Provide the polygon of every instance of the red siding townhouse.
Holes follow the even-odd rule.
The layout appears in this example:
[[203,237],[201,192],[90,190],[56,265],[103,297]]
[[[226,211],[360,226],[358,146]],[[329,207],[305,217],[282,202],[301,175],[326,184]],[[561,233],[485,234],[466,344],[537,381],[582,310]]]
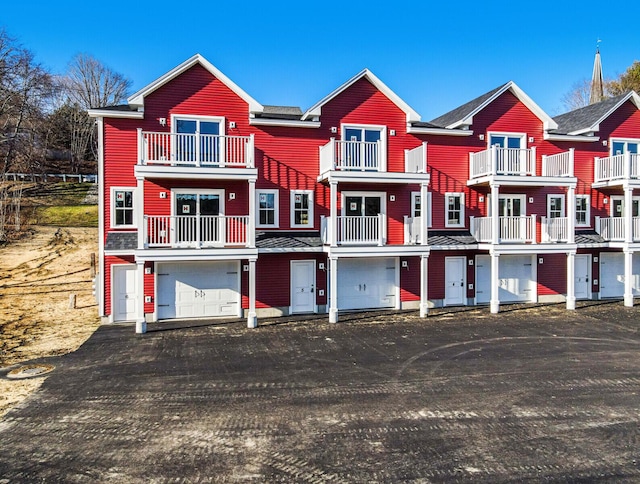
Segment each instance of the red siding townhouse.
[[552,119],[511,81],[427,123],[417,113],[366,68],[304,112],[295,107],[261,105],[205,59],[197,54],[130,97],[127,105],[91,110],[98,122],[100,141],[100,314],[108,321],[136,321],[137,332],[144,332],[148,321],[189,318],[244,317],[249,327],[256,327],[259,318],[301,313],[326,313],[336,323],[341,312],[365,309],[417,309],[424,318],[430,307],[487,304],[496,313],[504,302],[566,301],[567,309],[575,309],[576,299],[623,298],[627,306],[640,291],[640,172],[640,97],[633,92]]

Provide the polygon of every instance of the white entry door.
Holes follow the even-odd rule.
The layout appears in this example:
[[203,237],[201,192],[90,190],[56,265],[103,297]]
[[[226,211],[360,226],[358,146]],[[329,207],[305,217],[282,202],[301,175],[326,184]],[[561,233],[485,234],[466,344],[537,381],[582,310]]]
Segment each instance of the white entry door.
[[576,299],[591,299],[591,272],[590,270],[591,256],[587,254],[579,254],[575,256],[575,270],[574,274],[575,280],[575,295]]
[[315,312],[315,268],[316,264],[315,260],[300,260],[296,261],[291,261],[291,313],[304,313]]
[[445,257],[445,284],[446,282],[444,306],[460,305],[464,305],[466,299],[465,295],[466,277],[465,278],[466,272],[465,268],[466,264],[466,257]]
[[125,264],[121,265],[112,265],[113,283],[113,292],[114,296],[113,303],[113,317],[114,321],[128,321],[135,320],[137,315],[137,304],[138,300],[137,285],[137,268],[135,264]]

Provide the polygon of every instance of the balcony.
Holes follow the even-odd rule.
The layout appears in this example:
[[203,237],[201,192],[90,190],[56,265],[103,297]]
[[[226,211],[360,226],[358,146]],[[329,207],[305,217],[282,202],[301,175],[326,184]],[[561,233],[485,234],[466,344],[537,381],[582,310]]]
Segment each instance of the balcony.
[[569,219],[566,217],[555,217],[551,218],[547,217],[541,217],[541,239],[542,243],[566,243],[570,242],[569,225]]
[[529,216],[503,216],[499,217],[499,233],[497,241],[493,241],[492,230],[492,223],[493,217],[470,217],[470,226],[472,235],[479,243],[536,243],[536,214]]
[[[509,148],[503,148],[494,146],[486,150],[470,154],[470,179],[492,176],[509,176],[536,177],[536,151],[535,147],[529,149]],[[572,148],[570,151],[548,156],[543,154],[541,172],[543,177],[574,177],[574,152]]]
[[426,142],[410,150],[404,150],[404,171],[388,171],[386,147],[382,141],[345,141],[332,138],[327,144],[319,148],[320,173],[319,181],[325,181],[331,179],[338,181],[357,181],[383,183],[410,183],[429,182],[427,171],[427,146]]
[[194,248],[198,249],[209,248],[244,247],[255,247],[255,235],[250,233],[250,216],[207,216],[203,215],[187,216],[156,216],[144,215],[143,248]]
[[602,183],[604,184],[619,181],[630,180],[634,179],[636,180],[640,179],[640,155],[627,152],[625,153],[602,158],[596,157],[594,165],[594,183]]
[[[609,242],[624,242],[626,237],[625,228],[625,217],[608,217],[604,218],[596,217],[595,220],[596,224],[595,225],[596,232],[605,240]],[[640,242],[640,217],[633,217],[632,222],[632,242]]]
[[[335,242],[338,245],[371,245],[384,246],[386,238],[386,223],[384,215],[379,214],[374,216],[338,216],[336,222],[337,232]],[[332,238],[332,229],[330,219],[321,215],[321,236],[324,244],[331,244]]]
[[138,163],[135,168],[136,175],[140,174],[144,176],[168,177],[177,175],[203,177],[223,177],[245,179],[258,177],[255,167],[254,140],[253,135],[247,136],[236,136],[164,132],[146,132],[138,129]]

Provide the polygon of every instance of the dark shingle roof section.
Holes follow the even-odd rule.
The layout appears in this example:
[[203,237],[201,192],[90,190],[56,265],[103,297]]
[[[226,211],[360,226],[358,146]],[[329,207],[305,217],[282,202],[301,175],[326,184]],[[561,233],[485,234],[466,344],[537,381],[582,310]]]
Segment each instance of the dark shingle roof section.
[[107,235],[107,239],[105,245],[105,251],[134,251],[137,247],[137,231],[133,232],[109,232]]
[[291,106],[279,106],[265,105],[263,111],[260,116],[264,118],[279,119],[300,120],[303,113],[299,107]]
[[320,236],[320,232],[256,232],[256,247],[259,249],[283,249],[306,248],[321,248],[323,244]]
[[558,125],[558,129],[552,132],[560,134],[566,134],[589,128],[597,122],[619,103],[626,94],[616,97],[607,99],[601,102],[597,103],[557,116],[553,118]]
[[470,232],[464,231],[440,231],[428,230],[428,244],[438,246],[450,246],[473,245],[477,244],[477,242]]
[[577,245],[584,244],[602,244],[606,242],[602,237],[593,230],[587,231],[576,231],[575,236],[575,241]]
[[123,104],[125,105],[119,105],[96,108],[103,111],[126,112],[134,112],[138,110],[133,108],[127,104]]
[[498,92],[505,87],[507,83],[506,83],[482,95],[463,105],[458,107],[439,117],[431,120],[431,123],[440,127],[445,127],[464,119]]

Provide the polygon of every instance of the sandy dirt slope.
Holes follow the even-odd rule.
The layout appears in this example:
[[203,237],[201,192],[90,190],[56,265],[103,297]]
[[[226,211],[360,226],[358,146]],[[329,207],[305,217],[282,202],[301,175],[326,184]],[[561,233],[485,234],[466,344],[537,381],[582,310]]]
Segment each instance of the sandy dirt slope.
[[[23,238],[0,248],[0,368],[16,365],[37,358],[64,354],[75,350],[92,334],[99,325],[95,300],[92,294],[91,267],[91,253],[97,252],[97,228],[88,228],[33,227]],[[0,379],[0,416],[41,384],[45,377],[15,380]],[[76,294],[76,309],[69,309],[70,294]]]

